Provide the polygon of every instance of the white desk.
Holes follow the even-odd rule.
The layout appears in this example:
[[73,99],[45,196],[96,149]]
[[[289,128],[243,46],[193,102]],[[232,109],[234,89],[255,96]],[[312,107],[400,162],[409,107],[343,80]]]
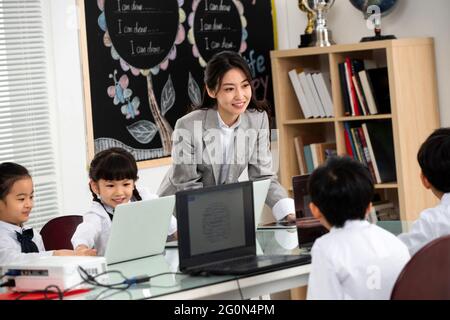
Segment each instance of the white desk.
[[[148,283],[132,287],[126,291],[110,290],[99,296],[103,289],[97,289],[83,297],[87,299],[164,299],[182,300],[195,299],[247,299],[307,285],[311,265],[302,265],[250,276],[212,276],[164,275],[153,279]],[[108,270],[120,270],[127,278],[144,274],[153,275],[165,272],[178,272],[178,256],[177,249],[167,249],[165,256],[161,255],[108,266]],[[270,231],[257,231],[257,238],[264,254],[287,254],[298,253],[298,249],[291,247],[296,245],[291,242],[297,238],[296,231],[288,231],[284,230]],[[120,279],[113,274],[110,279],[111,283]]]

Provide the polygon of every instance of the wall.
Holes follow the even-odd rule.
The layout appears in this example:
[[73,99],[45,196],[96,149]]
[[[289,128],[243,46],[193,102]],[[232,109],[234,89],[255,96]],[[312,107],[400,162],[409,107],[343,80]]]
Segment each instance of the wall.
[[[87,172],[85,128],[83,98],[82,77],[78,41],[78,21],[75,0],[51,0],[49,4],[54,61],[53,71],[55,79],[56,107],[58,122],[57,138],[59,151],[62,198],[62,214],[82,213],[89,207],[90,195],[87,186]],[[399,37],[431,36],[435,37],[442,125],[450,126],[450,91],[443,85],[450,83],[450,62],[448,58],[450,51],[450,21],[446,19],[450,10],[450,2],[446,0],[409,0],[400,2],[397,8],[383,20],[383,33],[388,34],[392,33]],[[352,7],[348,0],[337,0],[329,16],[329,24],[337,43],[353,43],[371,33],[366,27],[361,13]],[[304,30],[306,23],[305,15],[298,9],[296,0],[275,0],[277,12],[279,48],[284,49],[297,47],[300,35]],[[139,184],[147,187],[155,193],[168,167],[139,170]]]

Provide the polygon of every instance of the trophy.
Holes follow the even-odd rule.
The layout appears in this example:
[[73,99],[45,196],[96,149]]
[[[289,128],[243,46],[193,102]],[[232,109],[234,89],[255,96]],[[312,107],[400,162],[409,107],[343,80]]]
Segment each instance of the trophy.
[[333,5],[336,0],[307,0],[303,2],[307,8],[315,12],[316,14],[315,36],[316,36],[315,42],[315,46],[322,47],[329,46],[336,43],[332,39],[332,33],[327,27],[327,16],[328,12]]
[[298,6],[301,11],[306,13],[307,15],[308,23],[303,35],[300,36],[300,43],[299,48],[308,47],[313,44],[313,35],[315,20],[316,16],[314,11],[308,8],[305,3],[308,0],[298,0]]

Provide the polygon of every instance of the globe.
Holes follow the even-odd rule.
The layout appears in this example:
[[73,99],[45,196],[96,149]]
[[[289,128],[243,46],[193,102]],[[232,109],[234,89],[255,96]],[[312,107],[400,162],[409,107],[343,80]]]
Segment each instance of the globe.
[[[393,9],[397,3],[397,0],[349,0],[353,6],[364,14],[365,19],[368,19],[370,15],[374,13],[370,9],[368,13],[368,8],[373,5],[378,6],[380,10],[379,14],[382,16],[389,14]],[[380,19],[374,21],[376,22],[374,30],[376,35],[373,37],[365,37],[360,41],[363,42],[369,41],[384,40],[395,39],[396,37],[392,35],[382,36],[381,33]]]
[[383,15],[389,14],[397,3],[397,0],[350,0],[351,4],[357,9],[361,11],[366,17],[367,13],[367,8],[372,5],[377,5],[380,9],[380,13]]

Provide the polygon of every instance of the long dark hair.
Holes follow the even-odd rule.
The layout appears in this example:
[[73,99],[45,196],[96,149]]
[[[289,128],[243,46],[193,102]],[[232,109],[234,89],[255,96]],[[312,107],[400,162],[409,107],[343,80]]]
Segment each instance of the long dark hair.
[[24,178],[31,178],[30,174],[26,168],[18,164],[11,162],[5,162],[0,164],[0,200],[4,200],[9,193],[11,189],[15,182]]
[[217,103],[216,99],[212,98],[208,95],[207,88],[211,90],[215,90],[220,87],[222,79],[227,72],[232,69],[240,69],[245,75],[251,86],[252,94],[251,100],[247,109],[254,110],[261,112],[267,112],[270,117],[270,109],[266,101],[260,101],[256,99],[255,90],[252,83],[252,75],[247,63],[241,55],[232,51],[223,51],[215,54],[208,62],[204,73],[204,81],[205,87],[203,93],[202,105],[192,106],[192,110],[203,109],[210,109],[216,107]]
[[[135,159],[134,159],[133,155],[124,149],[120,148],[110,148],[96,154],[90,165],[89,173],[89,177],[92,181],[97,182],[101,179],[108,180],[115,180],[132,179],[133,181],[137,181],[138,177],[137,173],[138,171]],[[133,197],[137,200],[143,200],[135,187],[133,191]],[[95,201],[100,202],[97,196],[90,187],[94,202]]]

